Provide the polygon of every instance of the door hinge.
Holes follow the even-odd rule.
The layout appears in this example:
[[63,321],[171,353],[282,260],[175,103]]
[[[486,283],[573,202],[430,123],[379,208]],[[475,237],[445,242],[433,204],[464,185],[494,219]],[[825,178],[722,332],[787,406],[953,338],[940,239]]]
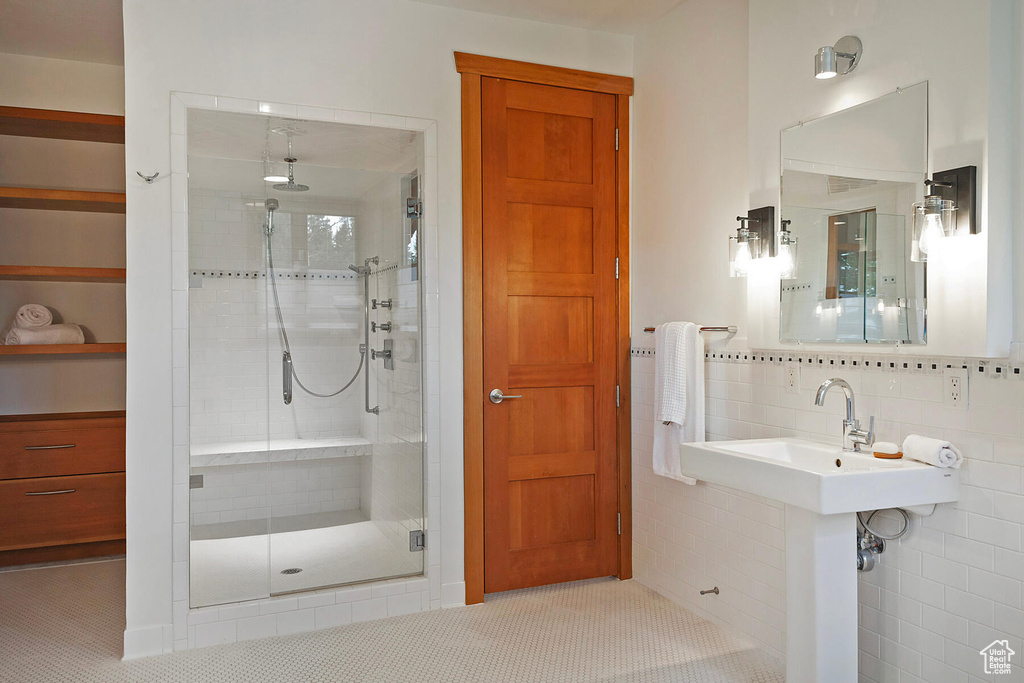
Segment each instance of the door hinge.
[[620,386],[616,384],[615,393],[616,403],[616,407],[620,407]]
[[422,216],[423,205],[422,201],[414,197],[406,198],[406,210],[407,212],[406,217],[410,219],[420,219]]
[[421,530],[410,531],[409,538],[409,548],[410,552],[414,552],[423,551],[425,547],[425,532]]
[[621,536],[621,513],[617,513],[617,534]]
[[615,151],[619,151],[619,130],[617,127],[615,130]]
[[615,262],[615,279],[619,280],[619,259],[620,258],[616,257]]

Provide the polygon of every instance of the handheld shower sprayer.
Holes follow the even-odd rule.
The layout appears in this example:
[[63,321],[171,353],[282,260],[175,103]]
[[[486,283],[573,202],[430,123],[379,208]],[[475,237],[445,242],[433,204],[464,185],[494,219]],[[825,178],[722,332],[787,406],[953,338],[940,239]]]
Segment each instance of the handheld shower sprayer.
[[279,201],[274,198],[267,198],[265,201],[265,206],[267,213],[267,217],[264,229],[264,234],[269,238],[273,233],[273,212],[279,208]]

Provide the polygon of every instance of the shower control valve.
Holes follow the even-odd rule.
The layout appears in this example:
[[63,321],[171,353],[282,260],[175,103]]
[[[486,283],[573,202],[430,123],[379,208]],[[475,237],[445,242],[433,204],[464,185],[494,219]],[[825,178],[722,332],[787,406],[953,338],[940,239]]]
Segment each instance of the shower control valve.
[[372,308],[375,310],[379,308],[392,309],[393,305],[392,303],[392,299],[381,300],[373,299],[372,302]]
[[378,358],[384,359],[386,361],[391,359],[392,355],[392,351],[390,349],[386,349],[381,351],[375,350],[371,350],[371,359],[375,360]]
[[378,329],[382,331],[390,333],[392,330],[392,323],[390,322],[379,324],[375,322],[371,322],[371,332],[376,332]]

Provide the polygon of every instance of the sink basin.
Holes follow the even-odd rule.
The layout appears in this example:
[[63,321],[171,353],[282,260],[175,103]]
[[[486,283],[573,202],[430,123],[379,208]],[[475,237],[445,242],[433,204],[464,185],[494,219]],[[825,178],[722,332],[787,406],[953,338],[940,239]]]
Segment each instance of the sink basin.
[[957,501],[959,474],[957,470],[939,468],[914,461],[877,459],[870,454],[844,452],[840,447],[793,438],[686,443],[681,446],[682,473],[688,476],[776,500],[824,515]]
[[856,512],[860,511],[957,501],[959,474],[957,470],[939,468],[909,460],[881,460],[870,455],[842,451],[841,447],[792,438],[687,443],[680,446],[681,472],[700,481],[717,484],[785,503],[786,579],[786,683],[855,683],[858,679],[857,621]]

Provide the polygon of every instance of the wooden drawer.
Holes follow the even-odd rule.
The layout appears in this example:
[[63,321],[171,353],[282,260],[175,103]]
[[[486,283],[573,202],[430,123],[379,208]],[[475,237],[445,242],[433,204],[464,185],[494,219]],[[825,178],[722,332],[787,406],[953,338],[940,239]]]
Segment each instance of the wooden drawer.
[[16,549],[101,541],[125,538],[125,473],[112,473],[62,477],[53,477],[0,481],[0,551]]
[[125,467],[125,431],[123,418],[105,419],[57,420],[35,420],[0,424],[0,480],[124,471]]

